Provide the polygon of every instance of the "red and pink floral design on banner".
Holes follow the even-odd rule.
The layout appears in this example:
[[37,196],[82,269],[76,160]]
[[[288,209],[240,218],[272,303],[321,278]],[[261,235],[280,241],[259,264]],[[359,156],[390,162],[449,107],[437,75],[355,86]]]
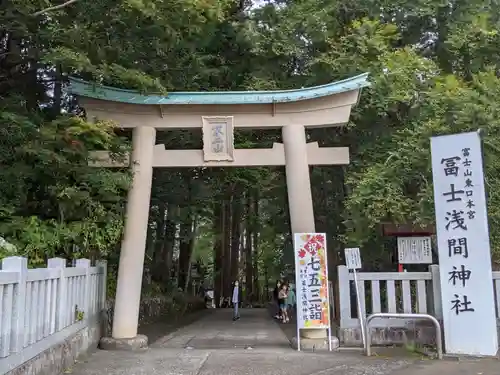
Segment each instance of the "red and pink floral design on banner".
[[322,233],[299,233],[295,235],[294,247],[295,249],[297,304],[297,321],[300,328],[319,328],[323,329],[329,327],[329,305],[328,286],[327,263],[326,236]]

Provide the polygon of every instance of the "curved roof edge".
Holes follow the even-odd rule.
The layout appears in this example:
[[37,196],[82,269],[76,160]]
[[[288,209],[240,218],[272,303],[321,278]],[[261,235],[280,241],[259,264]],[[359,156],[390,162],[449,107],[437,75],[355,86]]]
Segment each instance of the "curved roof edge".
[[360,89],[370,85],[367,72],[353,77],[323,85],[314,87],[290,90],[260,91],[229,91],[207,92],[172,92],[165,96],[157,95],[145,95],[133,90],[126,90],[100,85],[71,77],[69,91],[74,95],[104,100],[134,104],[162,105],[189,104],[256,104],[292,102],[323,97]]

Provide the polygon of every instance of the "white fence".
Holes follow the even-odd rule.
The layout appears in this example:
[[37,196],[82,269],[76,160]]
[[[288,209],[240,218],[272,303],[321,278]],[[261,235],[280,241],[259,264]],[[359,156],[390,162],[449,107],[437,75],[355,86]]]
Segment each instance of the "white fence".
[[[428,313],[442,320],[442,306],[439,282],[439,265],[431,265],[427,272],[358,272],[358,282],[361,298],[361,308],[365,315],[382,312],[399,313]],[[359,324],[355,294],[353,274],[344,266],[338,266],[338,272],[339,280],[340,328],[357,328]],[[500,318],[500,272],[493,272],[492,279],[494,284],[497,318]],[[405,326],[406,320],[381,320],[375,325],[396,327]]]
[[0,374],[4,374],[20,365],[84,328],[92,321],[98,319],[101,311],[105,307],[106,291],[106,262],[99,262],[96,267],[91,267],[89,259],[78,259],[75,267],[66,267],[66,260],[61,258],[49,259],[47,268],[35,269],[27,269],[27,259],[22,257],[9,257],[2,260],[2,268],[0,272]]

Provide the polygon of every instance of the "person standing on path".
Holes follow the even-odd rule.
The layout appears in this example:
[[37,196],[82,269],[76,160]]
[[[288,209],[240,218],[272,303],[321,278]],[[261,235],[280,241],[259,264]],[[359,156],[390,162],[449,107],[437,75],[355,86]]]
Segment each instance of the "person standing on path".
[[232,297],[233,309],[233,321],[240,319],[239,312],[239,282],[235,280],[234,285]]
[[282,284],[280,280],[277,280],[276,282],[276,286],[273,292],[273,298],[275,305],[276,303],[277,312],[275,316],[275,319],[281,319],[281,312],[279,300],[279,292],[281,288],[281,284]]
[[288,317],[287,310],[286,300],[288,296],[288,287],[286,284],[282,284],[280,289],[278,297],[281,314],[281,319],[283,323],[288,323],[289,321]]
[[291,286],[289,286],[288,293],[286,299],[287,312],[288,316],[288,320],[292,317],[292,313],[293,313],[296,302],[296,297],[295,292]]

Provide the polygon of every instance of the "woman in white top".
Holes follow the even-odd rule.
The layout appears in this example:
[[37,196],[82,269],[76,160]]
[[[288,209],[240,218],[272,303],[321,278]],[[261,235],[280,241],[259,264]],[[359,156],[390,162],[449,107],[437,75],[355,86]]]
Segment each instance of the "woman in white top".
[[233,309],[233,321],[240,319],[239,312],[239,282],[235,280],[234,285],[232,297]]

